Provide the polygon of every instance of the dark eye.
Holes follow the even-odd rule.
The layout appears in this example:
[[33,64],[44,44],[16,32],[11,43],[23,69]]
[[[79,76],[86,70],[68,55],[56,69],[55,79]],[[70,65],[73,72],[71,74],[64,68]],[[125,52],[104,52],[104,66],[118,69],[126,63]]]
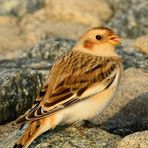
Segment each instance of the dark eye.
[[102,38],[100,35],[96,35],[96,39],[99,40]]

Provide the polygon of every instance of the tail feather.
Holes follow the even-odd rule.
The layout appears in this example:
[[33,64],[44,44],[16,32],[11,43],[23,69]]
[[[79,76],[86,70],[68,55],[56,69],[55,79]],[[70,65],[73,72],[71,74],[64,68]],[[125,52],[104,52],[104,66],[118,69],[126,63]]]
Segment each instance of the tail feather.
[[25,132],[19,139],[16,143],[13,148],[27,148],[33,141],[33,140],[43,133],[49,129],[53,128],[57,125],[56,122],[53,122],[53,117],[48,117],[46,118],[41,119],[34,121],[32,121],[29,126]]
[[15,144],[13,148],[23,148],[23,145],[19,144]]
[[25,148],[29,146],[33,140],[45,131],[45,129],[43,132],[42,127],[40,123],[40,120],[36,120],[38,121],[35,121],[31,123],[30,124],[28,128],[23,135],[22,135],[14,146],[13,148]]

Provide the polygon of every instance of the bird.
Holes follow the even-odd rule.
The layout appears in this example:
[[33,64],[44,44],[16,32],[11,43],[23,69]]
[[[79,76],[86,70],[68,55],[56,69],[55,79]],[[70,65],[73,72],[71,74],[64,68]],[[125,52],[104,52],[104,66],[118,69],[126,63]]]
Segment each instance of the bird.
[[104,26],[102,27],[95,27],[88,30],[84,33],[76,43],[72,50],[68,52],[63,55],[54,63],[50,72],[47,79],[43,85],[31,108],[25,114],[21,116],[16,119],[16,124],[28,124],[28,127],[22,136],[18,140],[15,144],[13,148],[28,148],[31,143],[39,136],[45,132],[50,129],[54,129],[58,125],[70,124],[87,120],[88,121],[92,119],[99,114],[110,104],[113,99],[118,87],[121,78],[122,72],[123,67],[121,58],[116,52],[116,46],[121,44],[121,40],[119,36],[109,28]]

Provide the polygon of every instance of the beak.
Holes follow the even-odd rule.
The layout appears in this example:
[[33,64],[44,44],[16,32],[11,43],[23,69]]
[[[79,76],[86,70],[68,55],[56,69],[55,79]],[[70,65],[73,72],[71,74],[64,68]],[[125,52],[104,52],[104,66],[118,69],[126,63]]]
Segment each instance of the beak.
[[121,43],[121,39],[116,35],[114,35],[110,37],[110,40],[111,44],[116,45],[122,44]]

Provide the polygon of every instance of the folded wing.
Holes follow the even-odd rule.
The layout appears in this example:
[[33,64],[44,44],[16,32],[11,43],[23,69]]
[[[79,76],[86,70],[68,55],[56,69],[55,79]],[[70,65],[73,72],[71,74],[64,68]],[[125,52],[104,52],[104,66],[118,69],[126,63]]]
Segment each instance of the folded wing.
[[72,105],[90,97],[98,93],[103,91],[112,85],[117,75],[119,70],[117,69],[119,68],[118,59],[103,57],[92,56],[84,53],[73,51],[62,58],[56,62],[52,69],[50,74],[44,86],[31,109],[24,115],[17,119],[16,123],[23,123],[27,121],[31,121],[46,117],[51,115],[58,111],[59,111]]

